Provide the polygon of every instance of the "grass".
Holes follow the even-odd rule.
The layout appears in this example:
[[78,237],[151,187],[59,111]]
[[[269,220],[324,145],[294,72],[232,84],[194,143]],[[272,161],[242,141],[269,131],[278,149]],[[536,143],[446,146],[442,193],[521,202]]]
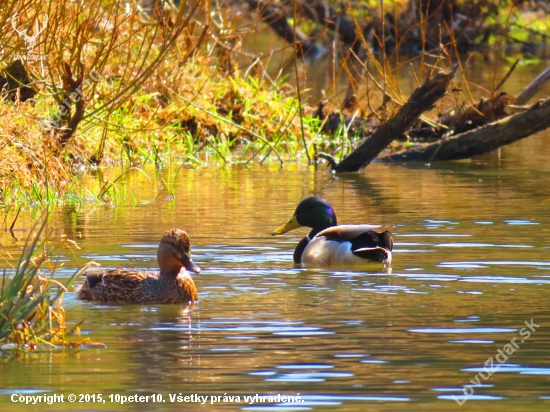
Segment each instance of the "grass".
[[[62,246],[70,248],[75,247],[73,243],[64,238],[52,241],[47,232],[47,219],[43,219],[42,223],[37,223],[28,236],[19,260],[14,269],[14,273],[9,275],[4,269],[0,287],[0,346],[6,348],[34,349],[40,346],[76,346],[84,342],[80,339],[78,325],[68,327],[65,312],[62,306],[63,296],[73,279],[85,271],[87,266],[75,272],[64,284],[54,279],[55,272],[58,267],[57,263],[52,259]],[[50,271],[49,275],[45,274],[44,270]],[[76,339],[70,340],[76,334]]]
[[[308,70],[297,61],[286,71],[282,62],[280,74],[272,78],[266,68],[281,58],[277,51],[255,56],[246,49],[246,42],[258,28],[258,21],[241,17],[249,15],[235,6],[223,5],[214,10],[209,0],[184,0],[178,9],[166,5],[162,11],[147,14],[136,3],[119,0],[68,1],[64,0],[7,0],[0,5],[0,72],[17,59],[21,59],[37,94],[26,101],[21,94],[4,92],[0,104],[0,205],[19,203],[46,205],[61,202],[74,202],[91,193],[95,200],[115,201],[121,192],[115,182],[107,182],[98,192],[82,186],[82,175],[98,167],[118,165],[124,171],[150,163],[159,168],[178,162],[193,167],[203,164],[263,163],[273,161],[282,165],[285,159],[302,160],[310,157],[312,150],[328,148],[342,156],[352,150],[353,140],[345,127],[328,137],[307,106],[307,91],[300,87],[299,93],[286,82],[286,74],[294,72],[303,80]],[[395,102],[404,102],[397,79],[393,77],[397,67],[409,64],[411,60],[379,59],[370,55],[370,69],[378,78],[379,86],[363,72],[368,89],[358,81],[350,83],[376,117],[390,115],[397,105],[379,110],[377,98],[384,92],[391,94]],[[549,23],[538,16],[517,15],[515,8],[509,18],[504,7],[495,19],[499,25],[515,25],[517,38],[523,40],[547,29]],[[380,1],[351,2],[351,15],[358,19],[371,18],[366,10],[380,11]],[[421,57],[420,77],[430,65],[445,66],[454,56]],[[333,66],[335,73],[353,72],[353,55]],[[32,34],[36,23],[43,29],[32,46],[14,28]],[[336,103],[342,100],[335,81],[329,96]],[[396,8],[406,8],[406,1],[397,1]],[[80,100],[71,98],[76,90],[83,96]],[[172,183],[164,182],[165,189],[171,192]],[[304,19],[292,19],[294,25]],[[396,12],[388,5],[387,12]]]
[[[0,5],[0,43],[4,46],[0,71],[20,56],[38,94],[25,102],[18,94],[6,95],[0,103],[0,149],[3,155],[0,161],[0,184],[5,204],[16,202],[38,202],[43,204],[53,200],[68,200],[63,196],[79,189],[80,171],[98,166],[120,164],[131,167],[153,163],[158,167],[177,161],[205,162],[207,156],[215,162],[227,164],[235,161],[232,152],[234,148],[244,146],[244,152],[274,150],[269,143],[276,131],[284,129],[289,136],[298,131],[295,119],[289,124],[281,124],[290,105],[298,106],[289,95],[289,89],[253,75],[250,67],[234,65],[234,56],[226,50],[235,39],[226,35],[233,21],[225,20],[222,10],[215,18],[210,17],[209,3],[202,0],[183,2],[178,10],[166,8],[163,13],[148,15],[134,4],[119,0],[83,2],[10,0]],[[11,27],[31,31],[36,22],[44,27],[31,54],[26,41]],[[71,129],[78,112],[78,103],[63,104],[79,86],[83,97],[84,113],[73,133]],[[39,56],[35,62],[28,56]]]

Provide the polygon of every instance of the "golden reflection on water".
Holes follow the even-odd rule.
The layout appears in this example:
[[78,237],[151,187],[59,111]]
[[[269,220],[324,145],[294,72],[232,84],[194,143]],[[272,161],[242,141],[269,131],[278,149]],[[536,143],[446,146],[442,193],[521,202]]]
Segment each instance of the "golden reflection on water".
[[[466,368],[479,367],[524,328],[524,321],[532,319],[541,326],[507,361],[519,367],[494,374],[474,394],[490,397],[484,401],[469,399],[462,409],[548,410],[550,318],[547,298],[550,279],[549,230],[550,170],[548,162],[547,134],[542,134],[473,161],[409,166],[373,164],[360,174],[333,176],[324,169],[289,163],[284,166],[183,169],[177,176],[174,199],[161,181],[174,182],[177,169],[147,170],[150,180],[138,172],[128,174],[120,189],[125,196],[117,206],[90,201],[57,209],[49,227],[78,241],[81,249],[76,256],[63,255],[67,261],[58,276],[67,277],[76,267],[94,258],[105,267],[156,268],[156,248],[162,232],[176,226],[189,231],[194,259],[204,271],[195,277],[201,301],[189,309],[177,305],[157,306],[109,306],[78,302],[71,293],[65,299],[67,314],[74,322],[85,318],[84,333],[94,341],[105,343],[108,347],[60,351],[17,357],[4,350],[0,365],[0,400],[7,410],[25,410],[23,405],[10,403],[8,395],[27,388],[58,393],[160,393],[253,395],[257,393],[304,394],[307,408],[349,410],[450,410],[459,408],[449,396],[460,394],[477,373]],[[293,268],[292,250],[306,229],[275,238],[269,232],[291,215],[300,199],[312,195],[323,196],[333,205],[340,223],[381,223],[393,226],[396,247],[391,272],[377,265],[367,270],[310,270]],[[4,251],[17,257],[26,234],[16,231],[17,240],[5,232],[0,237]],[[28,229],[40,214],[31,208],[20,216],[16,228]],[[148,410],[140,405],[78,405],[93,409]],[[191,405],[202,410],[239,410],[246,404]],[[89,177],[92,194],[100,190],[99,177]],[[176,410],[187,405],[166,403],[161,407]],[[75,409],[71,404],[57,404],[55,410]],[[103,172],[111,179],[119,175],[117,170]]]
[[[533,55],[523,53],[518,50],[506,50],[501,53],[499,50],[487,52],[473,52],[466,58],[462,57],[461,66],[455,77],[454,84],[462,90],[463,100],[476,99],[489,96],[502,79],[506,76],[515,59],[521,60],[504,84],[499,90],[515,96],[548,66],[548,57],[544,51],[530,61]],[[315,106],[324,98],[323,91],[339,105],[350,84],[348,70],[338,63],[334,64],[332,56],[328,55],[320,59],[308,61],[306,65],[299,65],[299,72],[303,93],[307,96],[309,103]],[[282,75],[286,76],[289,82],[295,84],[295,67],[292,59],[293,49],[270,30],[253,31],[244,42],[247,48],[256,55],[261,54],[272,57],[263,61],[269,74],[274,78],[278,78]],[[406,99],[417,86],[416,77],[422,82],[427,74],[425,68],[420,68],[421,56],[402,55],[398,59],[393,55],[388,58],[388,65],[392,71],[389,75],[389,82],[396,85]],[[369,88],[369,96],[371,107],[377,107],[381,104],[383,95],[371,80],[367,78],[362,67],[358,66],[357,69],[365,78],[358,81],[358,95],[366,107],[366,89]],[[423,60],[430,67],[443,67],[456,63],[432,56],[431,58],[424,55]],[[384,84],[383,76],[376,69],[372,62],[368,65],[370,73],[379,84]],[[545,98],[550,92],[550,84],[546,84],[536,98]],[[248,67],[252,63],[247,56],[240,61],[240,67]],[[379,65],[383,64],[381,56],[375,56],[379,61]],[[353,58],[347,64],[353,67]],[[336,86],[338,93],[333,92]],[[337,73],[333,76],[333,68]]]

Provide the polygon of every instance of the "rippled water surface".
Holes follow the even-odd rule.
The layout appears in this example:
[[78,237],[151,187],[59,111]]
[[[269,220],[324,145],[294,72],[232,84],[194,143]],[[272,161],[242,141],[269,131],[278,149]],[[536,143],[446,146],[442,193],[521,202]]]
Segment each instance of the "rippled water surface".
[[[195,261],[204,269],[195,279],[201,300],[191,308],[180,305],[115,306],[77,302],[73,291],[66,296],[64,306],[72,323],[84,318],[83,334],[107,347],[18,355],[6,350],[0,356],[1,410],[29,410],[27,406],[10,402],[10,394],[104,394],[135,395],[163,394],[163,404],[67,403],[34,407],[43,410],[200,410],[431,410],[550,410],[550,214],[550,170],[546,143],[550,134],[541,134],[473,161],[410,166],[374,164],[359,174],[332,176],[325,170],[289,163],[282,169],[276,164],[248,169],[239,167],[187,169],[147,170],[149,178],[138,172],[128,174],[120,188],[125,196],[117,205],[91,202],[55,210],[51,226],[77,240],[81,249],[63,256],[65,267],[57,275],[65,279],[79,266],[92,259],[108,268],[121,267],[155,269],[157,244],[164,230],[179,226],[190,233]],[[300,199],[312,195],[323,196],[334,206],[340,223],[381,223],[393,226],[395,250],[391,271],[375,265],[358,270],[310,270],[293,267],[291,252],[306,230],[299,229],[280,237],[269,236],[272,230],[288,220]],[[241,396],[240,402],[170,403],[168,395],[181,394]],[[22,247],[26,232],[1,233],[3,252],[17,256]],[[242,396],[278,394],[300,396],[302,403],[271,402],[247,404]],[[28,229],[39,212],[24,210],[15,228]],[[483,368],[492,356],[496,372],[489,377]],[[175,183],[174,199],[161,180]],[[525,321],[538,325],[527,339]],[[464,393],[472,394],[460,408],[453,398],[465,400]],[[513,338],[517,347],[505,347]],[[112,169],[112,180],[120,173]]]

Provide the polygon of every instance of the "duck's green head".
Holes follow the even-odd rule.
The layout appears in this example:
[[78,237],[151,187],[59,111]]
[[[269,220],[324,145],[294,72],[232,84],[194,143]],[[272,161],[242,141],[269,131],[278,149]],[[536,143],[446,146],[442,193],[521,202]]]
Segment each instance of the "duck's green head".
[[297,207],[294,214],[289,221],[272,232],[273,236],[285,233],[301,226],[309,227],[313,229],[309,236],[311,237],[329,227],[336,226],[337,222],[335,214],[328,202],[321,198],[317,197],[310,197],[301,201]]

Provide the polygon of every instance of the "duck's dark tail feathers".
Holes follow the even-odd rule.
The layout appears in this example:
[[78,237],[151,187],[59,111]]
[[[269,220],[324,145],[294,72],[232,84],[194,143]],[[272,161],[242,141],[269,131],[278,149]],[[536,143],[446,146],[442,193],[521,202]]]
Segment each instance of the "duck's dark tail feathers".
[[391,253],[386,249],[378,246],[373,248],[361,248],[353,251],[353,254],[358,256],[366,260],[378,262],[383,262],[389,260]]
[[386,249],[391,252],[393,248],[393,240],[391,232],[387,231],[385,231],[379,234],[378,235],[379,241],[378,245],[385,249]]
[[393,246],[393,241],[391,233],[387,231],[380,233],[369,231],[352,240],[352,253],[355,255],[367,260],[379,262],[383,262],[391,260],[391,253]]

